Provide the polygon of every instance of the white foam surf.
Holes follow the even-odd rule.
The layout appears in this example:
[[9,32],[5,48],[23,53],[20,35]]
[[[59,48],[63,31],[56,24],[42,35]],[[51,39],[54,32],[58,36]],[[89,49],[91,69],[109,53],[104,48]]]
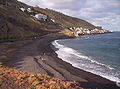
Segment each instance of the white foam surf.
[[56,40],[52,43],[55,47],[60,48],[64,51],[68,53],[72,54],[80,58],[89,60],[90,62],[95,63],[99,65],[105,66],[106,67],[110,69],[115,69],[111,67],[102,63],[100,63],[96,61],[92,58],[84,55],[69,47],[66,47],[58,43],[59,42],[56,42],[60,40]]
[[116,76],[120,75],[120,71],[115,73],[114,72],[115,69],[111,67],[108,65],[98,62],[91,57],[86,56],[81,53],[80,53],[73,49],[69,47],[67,47],[58,43],[59,40],[56,40],[51,43],[58,49],[60,49],[55,52],[59,55],[57,56],[62,59],[62,60],[72,64],[73,66],[84,70],[100,76],[110,80],[114,82],[116,82],[117,85],[119,81],[120,83],[120,79]]

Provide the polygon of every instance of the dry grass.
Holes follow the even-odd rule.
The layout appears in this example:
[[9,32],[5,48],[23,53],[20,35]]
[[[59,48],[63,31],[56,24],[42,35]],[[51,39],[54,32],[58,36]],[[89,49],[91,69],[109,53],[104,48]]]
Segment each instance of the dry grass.
[[44,74],[33,74],[21,71],[14,69],[1,66],[0,69],[0,89],[84,89],[77,85],[79,84],[75,82],[70,81],[72,82],[68,81],[66,82],[57,78],[52,77]]

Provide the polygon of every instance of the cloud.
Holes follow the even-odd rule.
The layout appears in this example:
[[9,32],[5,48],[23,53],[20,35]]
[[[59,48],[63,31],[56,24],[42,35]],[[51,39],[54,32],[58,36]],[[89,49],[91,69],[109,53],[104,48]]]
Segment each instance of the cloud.
[[50,8],[61,12],[71,16],[80,18],[88,21],[89,22],[90,22],[95,25],[100,25],[107,29],[114,30],[119,30],[120,32],[120,25],[119,27],[120,21],[119,22],[120,18],[120,9],[119,11],[120,5],[120,0],[19,0],[26,3],[30,5],[39,5],[41,7]]
[[59,9],[63,9],[61,10],[65,9],[69,10],[67,9],[72,10],[76,10],[74,11],[81,9],[79,8],[83,8],[82,7],[86,1],[87,0],[44,0],[46,6],[50,8]]
[[120,21],[119,22],[120,18],[120,9],[119,11],[120,5],[120,1],[118,0],[103,0],[105,1],[101,0],[89,0],[86,2],[86,6],[83,8],[82,8],[81,12],[80,17],[84,17],[84,19],[88,20],[90,22],[95,25],[99,25],[104,27],[105,29],[114,30],[119,30],[120,32],[120,25],[119,27]]
[[35,5],[42,7],[44,7],[44,1],[42,0],[17,0],[20,1],[32,6],[37,6]]

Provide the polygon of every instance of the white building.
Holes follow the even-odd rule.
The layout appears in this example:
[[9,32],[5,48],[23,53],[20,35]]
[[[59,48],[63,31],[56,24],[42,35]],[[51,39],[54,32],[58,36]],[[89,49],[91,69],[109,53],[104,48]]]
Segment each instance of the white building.
[[80,26],[80,30],[83,30],[82,26],[81,28]]
[[20,10],[24,12],[26,9],[24,8],[20,8]]
[[88,30],[85,32],[88,34],[90,34],[90,31]]
[[21,11],[25,12],[25,10],[28,12],[32,12],[31,8],[26,8],[28,9],[24,8],[20,8]]
[[93,30],[97,31],[100,30],[96,28]]
[[80,34],[84,33],[80,30],[75,33]]
[[50,20],[55,23],[55,20],[53,19]]
[[80,28],[76,28],[77,31],[81,29]]
[[36,18],[39,20],[46,21],[48,17],[46,17],[48,16],[40,13],[38,14],[36,14],[35,17]]
[[29,12],[32,12],[31,8],[27,8],[28,13]]
[[73,27],[69,28],[70,30],[74,30],[71,28]]

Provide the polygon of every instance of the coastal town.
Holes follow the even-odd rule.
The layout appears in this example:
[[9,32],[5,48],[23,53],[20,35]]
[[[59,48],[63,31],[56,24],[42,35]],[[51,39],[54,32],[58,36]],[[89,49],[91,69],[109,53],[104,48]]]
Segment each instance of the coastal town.
[[[98,34],[102,34],[110,32],[110,31],[103,29],[101,28],[103,27],[100,27],[92,29],[85,28],[81,27],[71,27],[70,30],[73,31],[74,31],[75,36],[83,35],[87,35]],[[99,28],[99,29],[98,30],[98,28]]]

